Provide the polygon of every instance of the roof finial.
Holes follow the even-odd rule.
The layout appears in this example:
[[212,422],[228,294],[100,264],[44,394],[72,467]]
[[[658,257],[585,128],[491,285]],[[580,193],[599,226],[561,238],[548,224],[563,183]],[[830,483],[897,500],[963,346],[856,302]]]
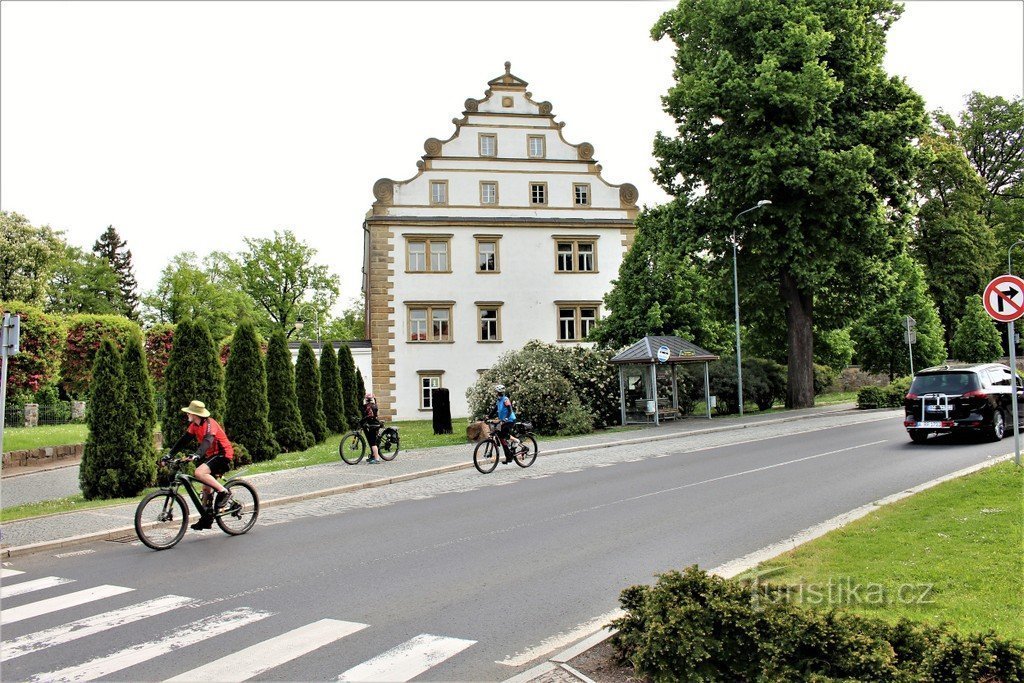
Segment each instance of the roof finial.
[[506,75],[510,75],[510,68],[511,64],[509,60],[504,63],[505,69],[505,71]]

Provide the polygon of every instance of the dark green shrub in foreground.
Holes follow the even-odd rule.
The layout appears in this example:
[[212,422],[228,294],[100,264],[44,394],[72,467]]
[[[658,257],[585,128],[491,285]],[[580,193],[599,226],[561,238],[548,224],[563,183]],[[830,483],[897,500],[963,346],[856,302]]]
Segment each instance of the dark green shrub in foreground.
[[342,344],[338,352],[338,358],[339,374],[342,386],[344,405],[348,424],[356,426],[362,417],[361,408],[364,393],[360,393],[356,376],[357,371],[351,351],[347,344]]
[[124,472],[125,488],[140,491],[155,482],[157,454],[153,434],[156,427],[156,408],[152,383],[149,376],[142,338],[134,338],[129,342],[124,350],[122,365],[125,379],[127,407],[134,413],[130,424],[135,428],[138,445],[136,451],[126,455],[134,461]]
[[288,348],[288,342],[281,330],[276,330],[270,336],[270,343],[267,347],[267,399],[270,406],[270,422],[274,430],[274,437],[286,453],[305,450],[313,445],[313,437],[302,424],[302,417],[299,413],[299,404],[295,397],[295,372],[292,368],[292,355]]
[[348,417],[345,410],[345,403],[337,356],[330,341],[322,345],[320,361],[320,378],[323,407],[327,428],[333,433],[341,433],[348,430]]
[[320,386],[320,376],[313,350],[309,342],[303,341],[300,347],[295,368],[296,395],[300,414],[305,429],[312,434],[317,444],[325,440],[328,432],[324,414]]
[[205,324],[183,321],[176,326],[165,375],[164,411],[161,427],[165,443],[173,444],[185,430],[188,421],[180,410],[194,400],[203,401],[215,420],[222,420],[224,403],[223,368],[220,364],[215,346]]
[[274,437],[269,418],[266,371],[254,325],[248,321],[243,321],[236,329],[231,342],[231,351],[226,369],[225,390],[227,401],[224,420],[224,427],[231,441],[243,444],[255,462],[274,459],[280,452],[280,447]]
[[883,387],[869,386],[863,387],[858,391],[857,400],[858,408],[864,409],[877,408],[895,408],[902,407],[913,379],[909,376],[895,379],[888,385]]
[[89,430],[79,471],[80,488],[86,500],[134,496],[142,489],[136,483],[139,478],[136,474],[137,466],[133,456],[139,449],[138,434],[132,422],[136,411],[127,404],[126,384],[119,352],[110,340],[102,340],[91,370],[91,390],[86,419]]
[[817,610],[790,603],[786,588],[723,579],[706,573],[693,566],[681,572],[673,571],[661,575],[654,586],[640,585],[625,589],[619,598],[626,615],[611,624],[619,630],[612,642],[621,658],[630,661],[637,673],[657,681],[840,681],[930,681],[934,683],[965,683],[969,681],[1024,681],[1024,648],[992,633],[967,636],[956,635],[947,628],[901,620],[894,624],[837,609]]

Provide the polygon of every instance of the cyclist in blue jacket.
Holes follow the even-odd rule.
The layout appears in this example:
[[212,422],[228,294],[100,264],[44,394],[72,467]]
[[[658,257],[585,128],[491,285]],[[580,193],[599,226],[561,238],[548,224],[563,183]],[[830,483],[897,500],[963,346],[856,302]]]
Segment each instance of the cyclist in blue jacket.
[[[499,434],[502,440],[507,440],[510,453],[514,454],[518,452],[520,448],[526,449],[520,443],[518,439],[512,435],[512,429],[517,419],[510,400],[506,394],[506,387],[502,384],[497,384],[494,388],[497,393],[497,398],[494,413],[499,421]],[[510,462],[510,458],[506,458],[505,462]]]

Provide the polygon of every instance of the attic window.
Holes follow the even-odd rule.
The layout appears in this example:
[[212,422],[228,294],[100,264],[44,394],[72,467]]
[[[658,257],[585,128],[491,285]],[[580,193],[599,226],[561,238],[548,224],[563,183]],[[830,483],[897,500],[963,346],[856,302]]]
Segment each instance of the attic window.
[[502,99],[502,106],[508,108],[513,107],[514,103],[513,98],[509,96],[503,96]]

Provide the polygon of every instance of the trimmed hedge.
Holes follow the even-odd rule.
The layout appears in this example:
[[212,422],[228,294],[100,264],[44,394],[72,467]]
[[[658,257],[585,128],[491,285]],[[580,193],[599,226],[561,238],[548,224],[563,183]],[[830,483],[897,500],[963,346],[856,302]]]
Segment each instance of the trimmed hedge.
[[160,323],[145,330],[144,334],[146,355],[149,374],[155,390],[162,394],[166,388],[165,375],[171,352],[173,346],[174,326],[166,323]]
[[945,627],[900,620],[896,625],[836,609],[816,610],[792,603],[784,587],[722,579],[691,566],[682,572],[672,571],[661,575],[654,586],[638,585],[625,589],[619,598],[626,615],[611,623],[618,631],[612,641],[621,659],[631,661],[636,673],[658,682],[685,681],[929,681],[936,683],[978,681],[1024,681],[1024,648],[990,633],[962,636]]
[[97,350],[104,339],[110,339],[119,352],[124,350],[130,341],[136,338],[142,339],[139,325],[123,316],[109,315],[76,314],[66,318],[66,338],[61,369],[61,383],[67,395],[80,399],[88,394],[92,377],[92,369]]
[[19,353],[10,358],[8,368],[8,399],[12,405],[19,400],[55,384],[58,380],[62,360],[65,331],[60,319],[46,314],[41,308],[18,301],[0,302],[1,311],[20,315]]

